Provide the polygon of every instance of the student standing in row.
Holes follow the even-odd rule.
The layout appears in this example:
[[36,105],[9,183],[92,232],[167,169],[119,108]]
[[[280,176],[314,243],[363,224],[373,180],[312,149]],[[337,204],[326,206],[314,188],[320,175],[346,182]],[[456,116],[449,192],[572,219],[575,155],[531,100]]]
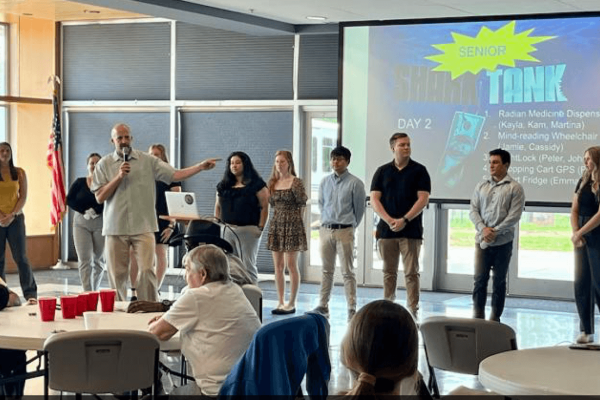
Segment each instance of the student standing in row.
[[349,321],[356,312],[356,290],[357,286],[354,271],[354,243],[355,229],[361,222],[365,209],[365,191],[363,182],[348,171],[351,155],[350,150],[340,145],[332,150],[330,156],[330,164],[334,172],[320,182],[318,202],[321,215],[321,227],[319,232],[320,244],[320,251],[323,267],[319,306],[314,311],[329,317],[329,302],[333,283],[336,255],[339,256],[344,284]]
[[394,133],[389,141],[394,158],[392,162],[385,164],[377,169],[372,180],[370,198],[374,210],[381,218],[377,226],[377,234],[379,250],[383,260],[383,276],[384,298],[393,302],[396,296],[397,278],[400,254],[402,256],[407,296],[407,307],[414,317],[418,315],[420,290],[419,257],[423,236],[422,211],[427,206],[431,189],[430,177],[425,166],[411,159],[411,142],[409,136],[405,133]]
[[574,245],[575,259],[575,268],[574,289],[575,299],[580,320],[580,335],[576,338],[576,343],[589,343],[594,341],[594,303],[600,308],[600,188],[600,146],[595,146],[587,149],[584,155],[585,170],[576,187],[575,193],[573,197],[571,215],[571,223],[573,234],[571,239]]
[[491,271],[493,270],[493,288],[490,319],[499,322],[504,308],[506,292],[506,278],[512,253],[514,233],[521,216],[525,202],[525,195],[522,186],[508,175],[511,160],[510,153],[501,149],[489,151],[489,167],[490,177],[480,182],[475,188],[470,205],[470,218],[477,230],[475,252],[475,267],[473,297],[473,318],[485,318],[485,307],[487,296],[487,286]]
[[[296,176],[292,155],[288,150],[279,150],[276,154],[274,166],[268,184],[270,195],[270,203],[274,210],[269,230],[267,248],[272,251],[275,270],[275,279],[278,297],[278,306],[272,310],[272,314],[287,314],[296,313],[295,304],[300,282],[300,276],[297,263],[298,251],[307,251],[307,238],[303,218],[307,197],[303,181]],[[289,303],[284,303],[285,289],[285,278],[284,271],[286,266],[289,272],[291,284]]]

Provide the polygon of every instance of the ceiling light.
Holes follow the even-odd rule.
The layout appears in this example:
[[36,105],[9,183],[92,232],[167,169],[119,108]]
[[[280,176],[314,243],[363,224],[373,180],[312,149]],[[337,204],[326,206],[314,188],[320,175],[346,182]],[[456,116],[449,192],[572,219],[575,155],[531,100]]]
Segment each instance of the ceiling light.
[[326,17],[320,16],[307,16],[306,19],[314,21],[326,21],[327,19]]

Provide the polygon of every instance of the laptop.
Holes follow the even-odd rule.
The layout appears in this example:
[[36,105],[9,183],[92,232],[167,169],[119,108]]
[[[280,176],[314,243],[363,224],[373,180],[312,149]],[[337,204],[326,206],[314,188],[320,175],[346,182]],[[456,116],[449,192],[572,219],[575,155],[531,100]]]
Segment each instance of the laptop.
[[175,217],[179,219],[198,219],[203,217],[198,211],[197,202],[196,203],[195,193],[191,192],[177,192],[167,191],[165,193],[168,212],[170,217]]

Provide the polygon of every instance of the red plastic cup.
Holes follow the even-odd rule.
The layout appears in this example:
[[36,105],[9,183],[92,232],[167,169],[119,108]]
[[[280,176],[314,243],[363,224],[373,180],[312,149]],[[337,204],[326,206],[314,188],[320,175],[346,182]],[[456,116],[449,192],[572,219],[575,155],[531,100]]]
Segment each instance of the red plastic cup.
[[78,295],[77,306],[77,316],[83,316],[83,312],[87,311],[88,309],[88,295],[87,293],[83,293]]
[[74,295],[65,295],[60,297],[62,314],[63,319],[75,319],[77,312],[77,308],[78,296]]
[[87,305],[87,311],[96,311],[97,309],[98,304],[99,292],[97,291],[90,291],[92,292],[87,292],[88,297],[87,300],[88,300]]
[[38,300],[41,316],[41,321],[54,321],[57,301],[56,297],[39,297]]
[[116,289],[102,289],[99,294],[101,305],[101,312],[114,312],[114,307],[116,295]]

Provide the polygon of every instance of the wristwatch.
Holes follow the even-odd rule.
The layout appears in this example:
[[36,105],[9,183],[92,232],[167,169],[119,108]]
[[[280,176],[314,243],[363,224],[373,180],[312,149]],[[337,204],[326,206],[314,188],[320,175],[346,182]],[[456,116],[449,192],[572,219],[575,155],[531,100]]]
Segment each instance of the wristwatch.
[[411,221],[405,216],[402,217],[402,218],[405,222],[405,224],[407,224]]
[[163,307],[163,312],[165,312],[169,310],[173,303],[173,301],[167,300],[166,299],[161,302],[161,303]]

